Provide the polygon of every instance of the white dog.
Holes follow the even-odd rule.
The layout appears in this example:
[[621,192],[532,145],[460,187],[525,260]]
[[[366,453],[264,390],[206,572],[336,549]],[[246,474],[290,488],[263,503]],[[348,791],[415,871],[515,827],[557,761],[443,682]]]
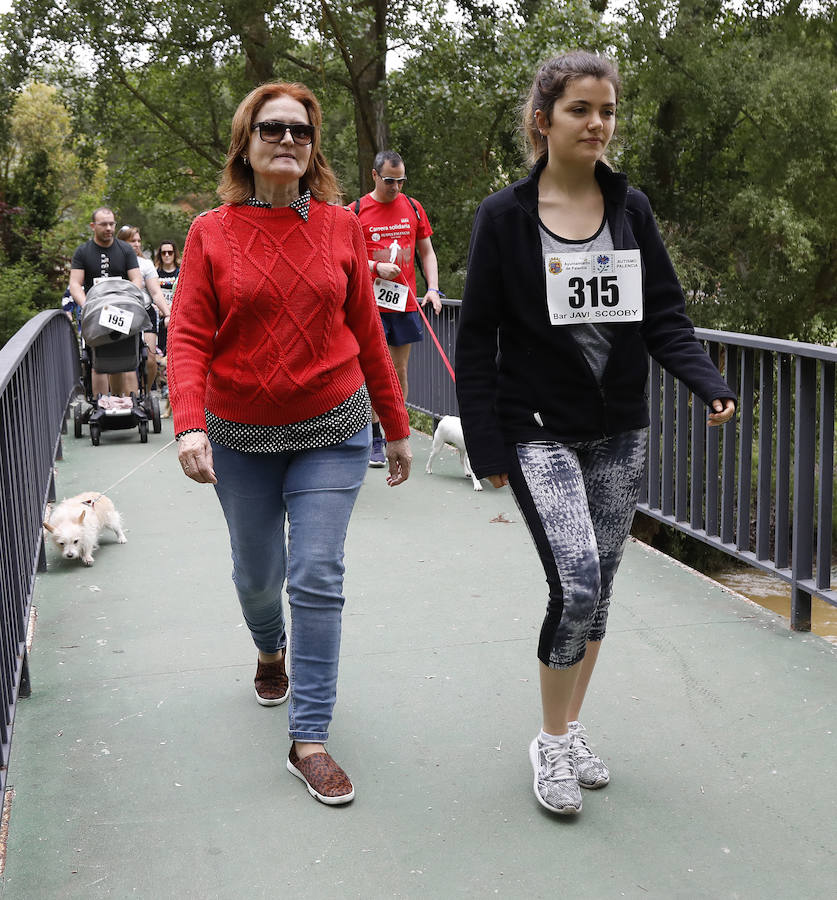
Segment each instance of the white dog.
[[445,443],[452,444],[458,449],[460,458],[464,469],[465,477],[471,477],[475,491],[483,490],[481,483],[472,472],[465,445],[464,438],[460,417],[445,416],[440,421],[435,431],[431,452],[425,470],[427,474],[432,474],[432,464],[441,451]]
[[110,499],[96,492],[85,492],[74,497],[63,500],[52,512],[44,526],[50,534],[56,546],[66,559],[80,558],[87,567],[93,564],[93,552],[98,546],[98,539],[102,531],[107,527],[114,532],[118,543],[125,543],[127,539],[122,529],[121,517]]

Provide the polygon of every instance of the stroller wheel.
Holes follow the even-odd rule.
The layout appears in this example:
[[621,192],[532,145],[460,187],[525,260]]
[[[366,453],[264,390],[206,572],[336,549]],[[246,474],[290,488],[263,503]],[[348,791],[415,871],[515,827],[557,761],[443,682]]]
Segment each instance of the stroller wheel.
[[147,420],[143,419],[138,422],[140,441],[142,443],[148,443],[148,424]]
[[90,423],[90,434],[91,442],[93,446],[98,446],[100,442],[101,426],[97,423]]
[[161,417],[159,400],[156,395],[152,394],[150,398],[151,406],[152,429],[155,434],[159,434],[161,431]]
[[81,403],[76,401],[73,406],[74,434],[75,438],[82,438],[82,416]]

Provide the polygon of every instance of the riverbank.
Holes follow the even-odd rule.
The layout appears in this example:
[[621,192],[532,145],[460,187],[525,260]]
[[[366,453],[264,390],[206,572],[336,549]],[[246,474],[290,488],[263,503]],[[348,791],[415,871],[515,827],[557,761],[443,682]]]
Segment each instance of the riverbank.
[[[783,580],[751,567],[707,573],[710,577],[764,607],[786,618],[790,619],[790,588]],[[812,631],[837,646],[837,608],[814,596],[812,600]],[[832,585],[837,581],[837,573],[832,569]]]
[[[632,531],[635,537],[767,609],[790,620],[791,587],[780,578],[739,562],[727,554],[641,513],[637,513]],[[816,597],[812,599],[812,632],[837,645],[837,608]],[[832,584],[837,583],[837,563],[832,568]]]

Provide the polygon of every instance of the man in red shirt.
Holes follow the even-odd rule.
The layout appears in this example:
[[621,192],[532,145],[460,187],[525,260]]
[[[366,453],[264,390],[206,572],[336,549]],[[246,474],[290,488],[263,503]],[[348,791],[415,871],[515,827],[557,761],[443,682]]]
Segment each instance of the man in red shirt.
[[[418,310],[419,301],[423,307],[429,301],[437,315],[442,307],[438,285],[438,262],[430,238],[433,232],[425,212],[420,203],[401,192],[406,181],[404,160],[395,151],[380,151],[375,158],[372,173],[375,186],[373,191],[347,207],[358,215],[362,227],[369,263],[370,273],[375,281],[375,294],[393,363],[406,400],[408,387],[407,374],[411,343],[423,340],[423,329]],[[377,415],[373,410],[373,446],[369,466],[385,467],[384,442]],[[417,249],[427,282],[427,290],[418,302],[414,258]]]

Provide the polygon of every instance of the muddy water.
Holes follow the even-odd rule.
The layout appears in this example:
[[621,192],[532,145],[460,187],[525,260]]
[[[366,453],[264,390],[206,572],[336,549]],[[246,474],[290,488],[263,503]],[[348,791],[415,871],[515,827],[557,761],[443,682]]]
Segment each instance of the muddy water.
[[[789,619],[790,615],[790,587],[781,580],[758,570],[748,569],[722,573],[713,573],[712,577],[722,584],[742,594],[757,603]],[[812,631],[837,645],[837,608],[817,598],[812,598]],[[832,570],[832,588],[837,582],[837,565]]]

